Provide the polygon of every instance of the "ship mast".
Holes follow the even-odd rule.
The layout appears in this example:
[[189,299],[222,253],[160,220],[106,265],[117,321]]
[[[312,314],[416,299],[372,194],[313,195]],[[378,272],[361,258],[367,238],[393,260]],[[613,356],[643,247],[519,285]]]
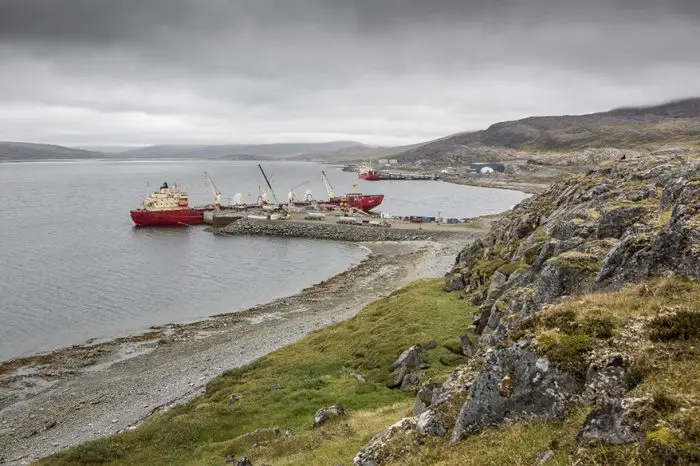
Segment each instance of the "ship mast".
[[263,169],[261,165],[259,163],[258,166],[263,176],[275,202],[278,206],[280,203]]

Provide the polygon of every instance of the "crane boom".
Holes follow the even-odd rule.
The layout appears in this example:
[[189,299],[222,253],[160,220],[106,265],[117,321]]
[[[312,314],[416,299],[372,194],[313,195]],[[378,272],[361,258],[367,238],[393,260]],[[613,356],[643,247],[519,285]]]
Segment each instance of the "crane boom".
[[326,188],[329,198],[333,198],[335,197],[335,193],[325,173],[326,172],[322,170],[322,179]]
[[258,166],[263,176],[276,204],[280,206],[280,203],[268,179],[261,165],[259,163]]
[[214,197],[215,203],[215,207],[218,209],[220,205],[221,201],[221,194],[214,183],[209,174],[206,171],[204,172],[207,183]]

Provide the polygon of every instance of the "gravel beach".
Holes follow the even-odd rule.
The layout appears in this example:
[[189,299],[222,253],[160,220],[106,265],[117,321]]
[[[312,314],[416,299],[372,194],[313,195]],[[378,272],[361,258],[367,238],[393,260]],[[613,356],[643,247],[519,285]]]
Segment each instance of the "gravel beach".
[[0,367],[0,464],[20,465],[83,442],[132,428],[152,414],[201,394],[206,383],[226,370],[243,365],[296,340],[310,332],[354,315],[369,303],[417,279],[443,276],[453,264],[457,252],[482,232],[475,230],[437,242],[427,241],[362,243],[371,251],[370,257],[356,267],[294,295],[244,312],[215,316],[210,319],[189,324],[173,324],[153,328],[146,334],[60,350],[50,354],[3,363]]

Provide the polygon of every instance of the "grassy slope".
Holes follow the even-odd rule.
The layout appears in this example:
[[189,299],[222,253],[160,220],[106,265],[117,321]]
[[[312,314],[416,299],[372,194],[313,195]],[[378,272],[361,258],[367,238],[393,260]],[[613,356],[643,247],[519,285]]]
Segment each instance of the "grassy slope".
[[[391,377],[388,367],[401,352],[413,344],[437,341],[438,347],[428,351],[429,375],[440,380],[456,365],[465,361],[446,348],[458,346],[459,331],[467,328],[472,320],[463,303],[441,291],[442,279],[416,283],[370,305],[355,317],[312,334],[243,368],[233,370],[211,381],[204,396],[157,416],[134,431],[85,444],[44,460],[40,464],[62,465],[73,464],[221,464],[227,454],[251,457],[255,464],[315,464],[350,463],[353,456],[369,438],[400,418],[410,414],[412,394],[385,388]],[[311,429],[314,412],[319,408],[340,402],[350,414],[343,421],[330,421],[321,428]],[[289,439],[269,434],[244,436],[259,427],[293,428],[295,435]],[[363,375],[368,382],[362,383],[342,370],[343,366]],[[229,399],[235,393],[241,400],[229,405]]]
[[621,354],[631,363],[627,383],[631,390],[630,397],[643,400],[635,410],[635,421],[641,426],[644,433],[641,443],[618,446],[581,446],[576,441],[576,435],[590,408],[574,408],[564,422],[520,422],[497,429],[489,429],[452,446],[442,439],[429,438],[417,443],[413,437],[405,437],[392,447],[404,452],[401,460],[393,463],[404,465],[533,465],[538,453],[552,449],[556,456],[548,465],[569,465],[571,459],[582,465],[696,464],[700,458],[700,282],[673,277],[653,280],[628,286],[621,291],[590,294],[578,299],[572,299],[542,311],[524,324],[521,335],[537,339],[543,352],[558,364],[572,370],[585,369],[589,357],[596,353]]

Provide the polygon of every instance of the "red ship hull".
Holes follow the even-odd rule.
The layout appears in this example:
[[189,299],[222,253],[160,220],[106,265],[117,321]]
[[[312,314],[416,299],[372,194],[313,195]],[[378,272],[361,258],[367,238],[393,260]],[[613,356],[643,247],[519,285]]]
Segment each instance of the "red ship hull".
[[[378,206],[383,202],[384,196],[383,194],[375,195],[354,194],[350,193],[345,196],[347,206],[365,211],[368,211]],[[340,197],[334,197],[327,201],[309,201],[295,202],[294,205],[298,207],[302,207],[310,205],[319,205],[336,206],[334,207],[342,206],[342,201]]]
[[203,213],[203,209],[188,209],[180,209],[152,211],[144,210],[130,210],[131,217],[135,224],[141,226],[163,226],[186,225],[195,225],[204,223]]
[[379,173],[375,171],[368,171],[370,172],[366,172],[360,173],[358,174],[358,178],[363,180],[370,181],[378,181],[381,179]]
[[[368,211],[380,205],[383,201],[384,195],[359,195],[347,194],[347,200],[348,206],[359,209],[364,211]],[[333,202],[337,199],[332,199],[331,202]],[[340,204],[340,199],[337,200]]]

